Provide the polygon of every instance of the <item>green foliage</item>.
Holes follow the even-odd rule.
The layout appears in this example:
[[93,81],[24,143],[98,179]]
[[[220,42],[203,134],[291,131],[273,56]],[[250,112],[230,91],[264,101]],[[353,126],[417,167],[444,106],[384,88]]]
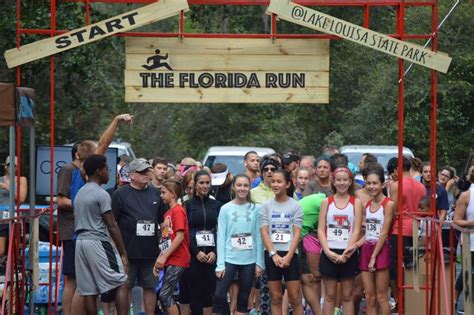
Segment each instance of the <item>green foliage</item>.
[[[124,68],[124,37],[111,37],[55,56],[55,141],[60,144],[87,138],[96,139],[115,114],[128,111],[136,116],[133,127],[120,128],[117,136],[131,142],[139,155],[148,157],[161,156],[176,159],[188,155],[200,158],[210,145],[236,145],[269,146],[280,152],[290,147],[299,149],[302,153],[318,155],[323,144],[396,144],[398,127],[398,61],[394,58],[347,41],[337,40],[331,42],[330,105],[268,104],[128,104],[124,102],[123,72]],[[454,58],[448,74],[438,74],[438,164],[450,164],[460,168],[474,145],[474,116],[473,101],[474,43],[472,39],[474,7],[467,2],[455,11],[440,32],[439,49],[450,54]],[[270,18],[265,13],[265,6],[192,6],[185,19],[185,32],[197,33],[270,33]],[[429,159],[430,96],[430,71],[415,65],[405,80],[405,145],[411,148],[423,159]],[[37,143],[49,143],[50,90],[49,57],[21,66],[23,85],[35,88],[37,92]],[[49,28],[49,7],[47,2],[22,1],[22,28]],[[16,46],[16,20],[15,1],[11,1],[0,12],[0,46],[3,51]],[[57,29],[73,29],[85,24],[84,3],[62,2],[58,4]],[[372,29],[386,33],[395,33],[396,10],[386,7],[373,7],[370,12]],[[406,30],[411,33],[430,32],[430,8],[407,8]],[[92,3],[91,8],[91,21],[95,22],[135,8],[138,5],[124,5]],[[319,10],[361,25],[364,12],[361,8],[324,7]],[[176,17],[143,27],[136,31],[175,32],[179,29]],[[277,27],[278,33],[314,33],[309,29],[279,20]],[[8,70],[2,57],[0,61],[0,82],[15,82],[15,70]],[[444,16],[451,6],[451,2],[440,1],[440,17]],[[22,44],[41,39],[45,36],[22,35]],[[1,133],[2,143],[6,143],[6,135]],[[1,153],[6,153],[6,145]]]

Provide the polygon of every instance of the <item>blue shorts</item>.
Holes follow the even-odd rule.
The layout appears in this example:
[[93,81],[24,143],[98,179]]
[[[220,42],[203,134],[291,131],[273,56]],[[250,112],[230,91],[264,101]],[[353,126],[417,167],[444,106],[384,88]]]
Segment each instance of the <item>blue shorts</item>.
[[63,275],[65,275],[69,277],[75,277],[75,247],[76,241],[74,240],[66,240],[62,241],[63,258],[62,267],[62,271]]

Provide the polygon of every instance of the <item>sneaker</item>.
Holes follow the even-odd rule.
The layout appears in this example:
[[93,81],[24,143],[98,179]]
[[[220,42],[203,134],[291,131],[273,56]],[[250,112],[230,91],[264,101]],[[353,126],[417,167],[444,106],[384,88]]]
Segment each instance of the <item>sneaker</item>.
[[455,305],[455,309],[456,313],[454,314],[458,315],[462,315],[465,314],[464,310],[459,308],[458,307],[458,303],[456,300]]
[[397,304],[394,298],[392,296],[389,300],[389,303],[390,309],[392,312],[397,309]]

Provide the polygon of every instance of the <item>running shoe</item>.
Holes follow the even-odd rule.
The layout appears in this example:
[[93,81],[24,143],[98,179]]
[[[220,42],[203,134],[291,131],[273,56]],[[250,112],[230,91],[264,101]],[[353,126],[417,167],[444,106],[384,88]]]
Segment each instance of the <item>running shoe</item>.
[[397,304],[394,298],[392,296],[389,300],[389,303],[390,309],[392,312],[392,313],[397,310]]

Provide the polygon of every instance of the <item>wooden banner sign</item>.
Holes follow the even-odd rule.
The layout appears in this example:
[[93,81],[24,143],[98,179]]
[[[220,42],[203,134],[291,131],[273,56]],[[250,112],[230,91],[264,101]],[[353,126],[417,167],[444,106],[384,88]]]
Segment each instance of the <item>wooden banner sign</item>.
[[164,19],[171,17],[180,13],[180,11],[186,11],[190,9],[186,0],[163,0],[122,14],[97,23],[92,24],[57,36],[41,40],[16,48],[6,51],[4,55],[9,68],[15,67],[38,59],[52,55],[86,44],[102,39],[117,33],[124,32]]
[[177,38],[126,38],[125,101],[130,102],[184,103],[329,103],[329,41],[318,39],[277,39],[273,42],[269,39],[231,39],[187,38],[181,40]]
[[446,54],[425,49],[421,46],[396,39],[388,36],[334,17],[306,7],[284,0],[272,0],[267,10],[267,13],[275,14],[281,19],[300,25],[322,32],[334,35],[354,42],[362,45],[431,69],[446,73],[452,59]]

